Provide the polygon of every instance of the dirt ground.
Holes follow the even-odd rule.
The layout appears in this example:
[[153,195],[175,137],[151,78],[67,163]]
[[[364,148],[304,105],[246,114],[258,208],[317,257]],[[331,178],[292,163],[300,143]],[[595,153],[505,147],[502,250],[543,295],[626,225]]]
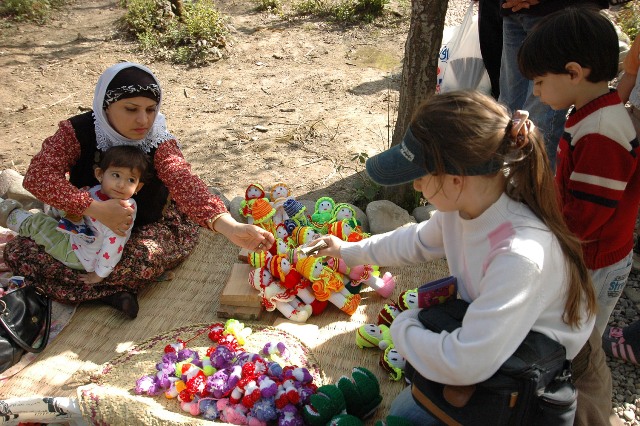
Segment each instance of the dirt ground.
[[[150,67],[162,83],[165,95],[161,110],[166,115],[170,131],[176,135],[194,171],[208,184],[219,188],[229,199],[243,194],[249,183],[256,182],[268,187],[277,182],[286,182],[296,197],[315,191],[316,195],[332,196],[338,201],[351,201],[355,175],[363,166],[352,159],[356,153],[374,154],[385,149],[391,136],[395,120],[401,64],[409,21],[407,1],[403,9],[396,5],[383,24],[339,29],[325,22],[310,20],[290,21],[256,10],[252,0],[221,0],[217,9],[229,18],[229,46],[224,59],[205,67],[193,68],[152,61],[136,52],[134,43],[122,38],[116,21],[125,13],[116,0],[82,0],[55,14],[54,19],[46,25],[0,23],[0,169],[13,168],[24,174],[31,158],[39,149],[44,138],[56,132],[58,122],[90,108],[95,84],[102,71],[113,63],[124,60],[142,63]],[[456,23],[467,2],[452,2],[447,23]]]

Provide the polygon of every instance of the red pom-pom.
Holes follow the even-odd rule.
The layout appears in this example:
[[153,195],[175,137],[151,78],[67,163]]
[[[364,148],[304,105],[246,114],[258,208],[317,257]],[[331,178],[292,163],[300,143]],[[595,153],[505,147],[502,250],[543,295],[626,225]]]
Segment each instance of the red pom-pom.
[[255,367],[254,363],[250,362],[246,362],[242,367],[242,375],[243,377],[247,377],[254,376],[255,374]]
[[187,389],[185,389],[179,393],[178,396],[178,400],[181,402],[190,402],[194,399],[194,395]]
[[213,341],[216,342],[222,337],[224,330],[224,325],[220,323],[215,323],[209,327],[208,337]]
[[193,377],[186,382],[186,390],[193,394],[200,394],[204,391],[206,384],[206,377],[204,373],[200,371]]
[[185,348],[185,343],[182,339],[177,339],[177,342],[165,346],[164,351],[166,353],[176,352],[181,350]]

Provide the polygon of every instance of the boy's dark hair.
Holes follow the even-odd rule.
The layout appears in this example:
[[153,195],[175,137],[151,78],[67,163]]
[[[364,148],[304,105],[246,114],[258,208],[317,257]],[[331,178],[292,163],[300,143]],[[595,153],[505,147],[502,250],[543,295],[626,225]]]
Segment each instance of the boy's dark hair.
[[139,148],[134,146],[115,146],[110,148],[104,153],[98,166],[104,171],[110,167],[125,167],[134,170],[138,170],[140,173],[140,181],[145,183],[148,168],[150,163],[149,156]]
[[577,62],[581,67],[591,69],[586,81],[594,83],[604,81],[611,81],[618,73],[619,51],[618,36],[611,20],[594,7],[584,6],[579,8],[571,7],[566,8],[549,15],[541,20],[527,36],[518,52],[518,63],[521,72],[526,78],[530,79],[550,73],[555,74],[567,74],[565,67],[568,62]]

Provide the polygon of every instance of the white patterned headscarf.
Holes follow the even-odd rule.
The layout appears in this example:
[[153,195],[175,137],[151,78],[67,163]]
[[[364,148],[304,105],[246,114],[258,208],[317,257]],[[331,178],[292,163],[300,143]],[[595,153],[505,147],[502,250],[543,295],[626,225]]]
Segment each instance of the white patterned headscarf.
[[[114,65],[105,70],[98,80],[95,91],[93,103],[93,111],[97,148],[104,151],[113,146],[137,146],[147,153],[165,141],[176,138],[167,131],[165,116],[159,112],[162,98],[160,85],[152,71],[142,65],[130,62],[123,62]],[[155,121],[144,138],[139,140],[126,138],[116,131],[109,123],[105,110],[106,106],[118,100],[139,95],[148,97],[149,92],[157,98],[157,104]],[[142,70],[152,78],[155,83],[146,85],[130,84],[108,90],[110,84],[120,71],[132,67]]]

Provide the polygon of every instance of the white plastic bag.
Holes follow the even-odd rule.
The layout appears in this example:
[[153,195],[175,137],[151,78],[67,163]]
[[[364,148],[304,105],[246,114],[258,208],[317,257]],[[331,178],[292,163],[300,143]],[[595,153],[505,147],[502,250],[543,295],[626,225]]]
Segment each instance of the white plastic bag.
[[480,50],[477,16],[474,12],[474,2],[471,1],[460,26],[444,28],[442,43],[439,55],[436,93],[458,90],[475,89],[487,94],[491,93],[491,83],[483,61]]

